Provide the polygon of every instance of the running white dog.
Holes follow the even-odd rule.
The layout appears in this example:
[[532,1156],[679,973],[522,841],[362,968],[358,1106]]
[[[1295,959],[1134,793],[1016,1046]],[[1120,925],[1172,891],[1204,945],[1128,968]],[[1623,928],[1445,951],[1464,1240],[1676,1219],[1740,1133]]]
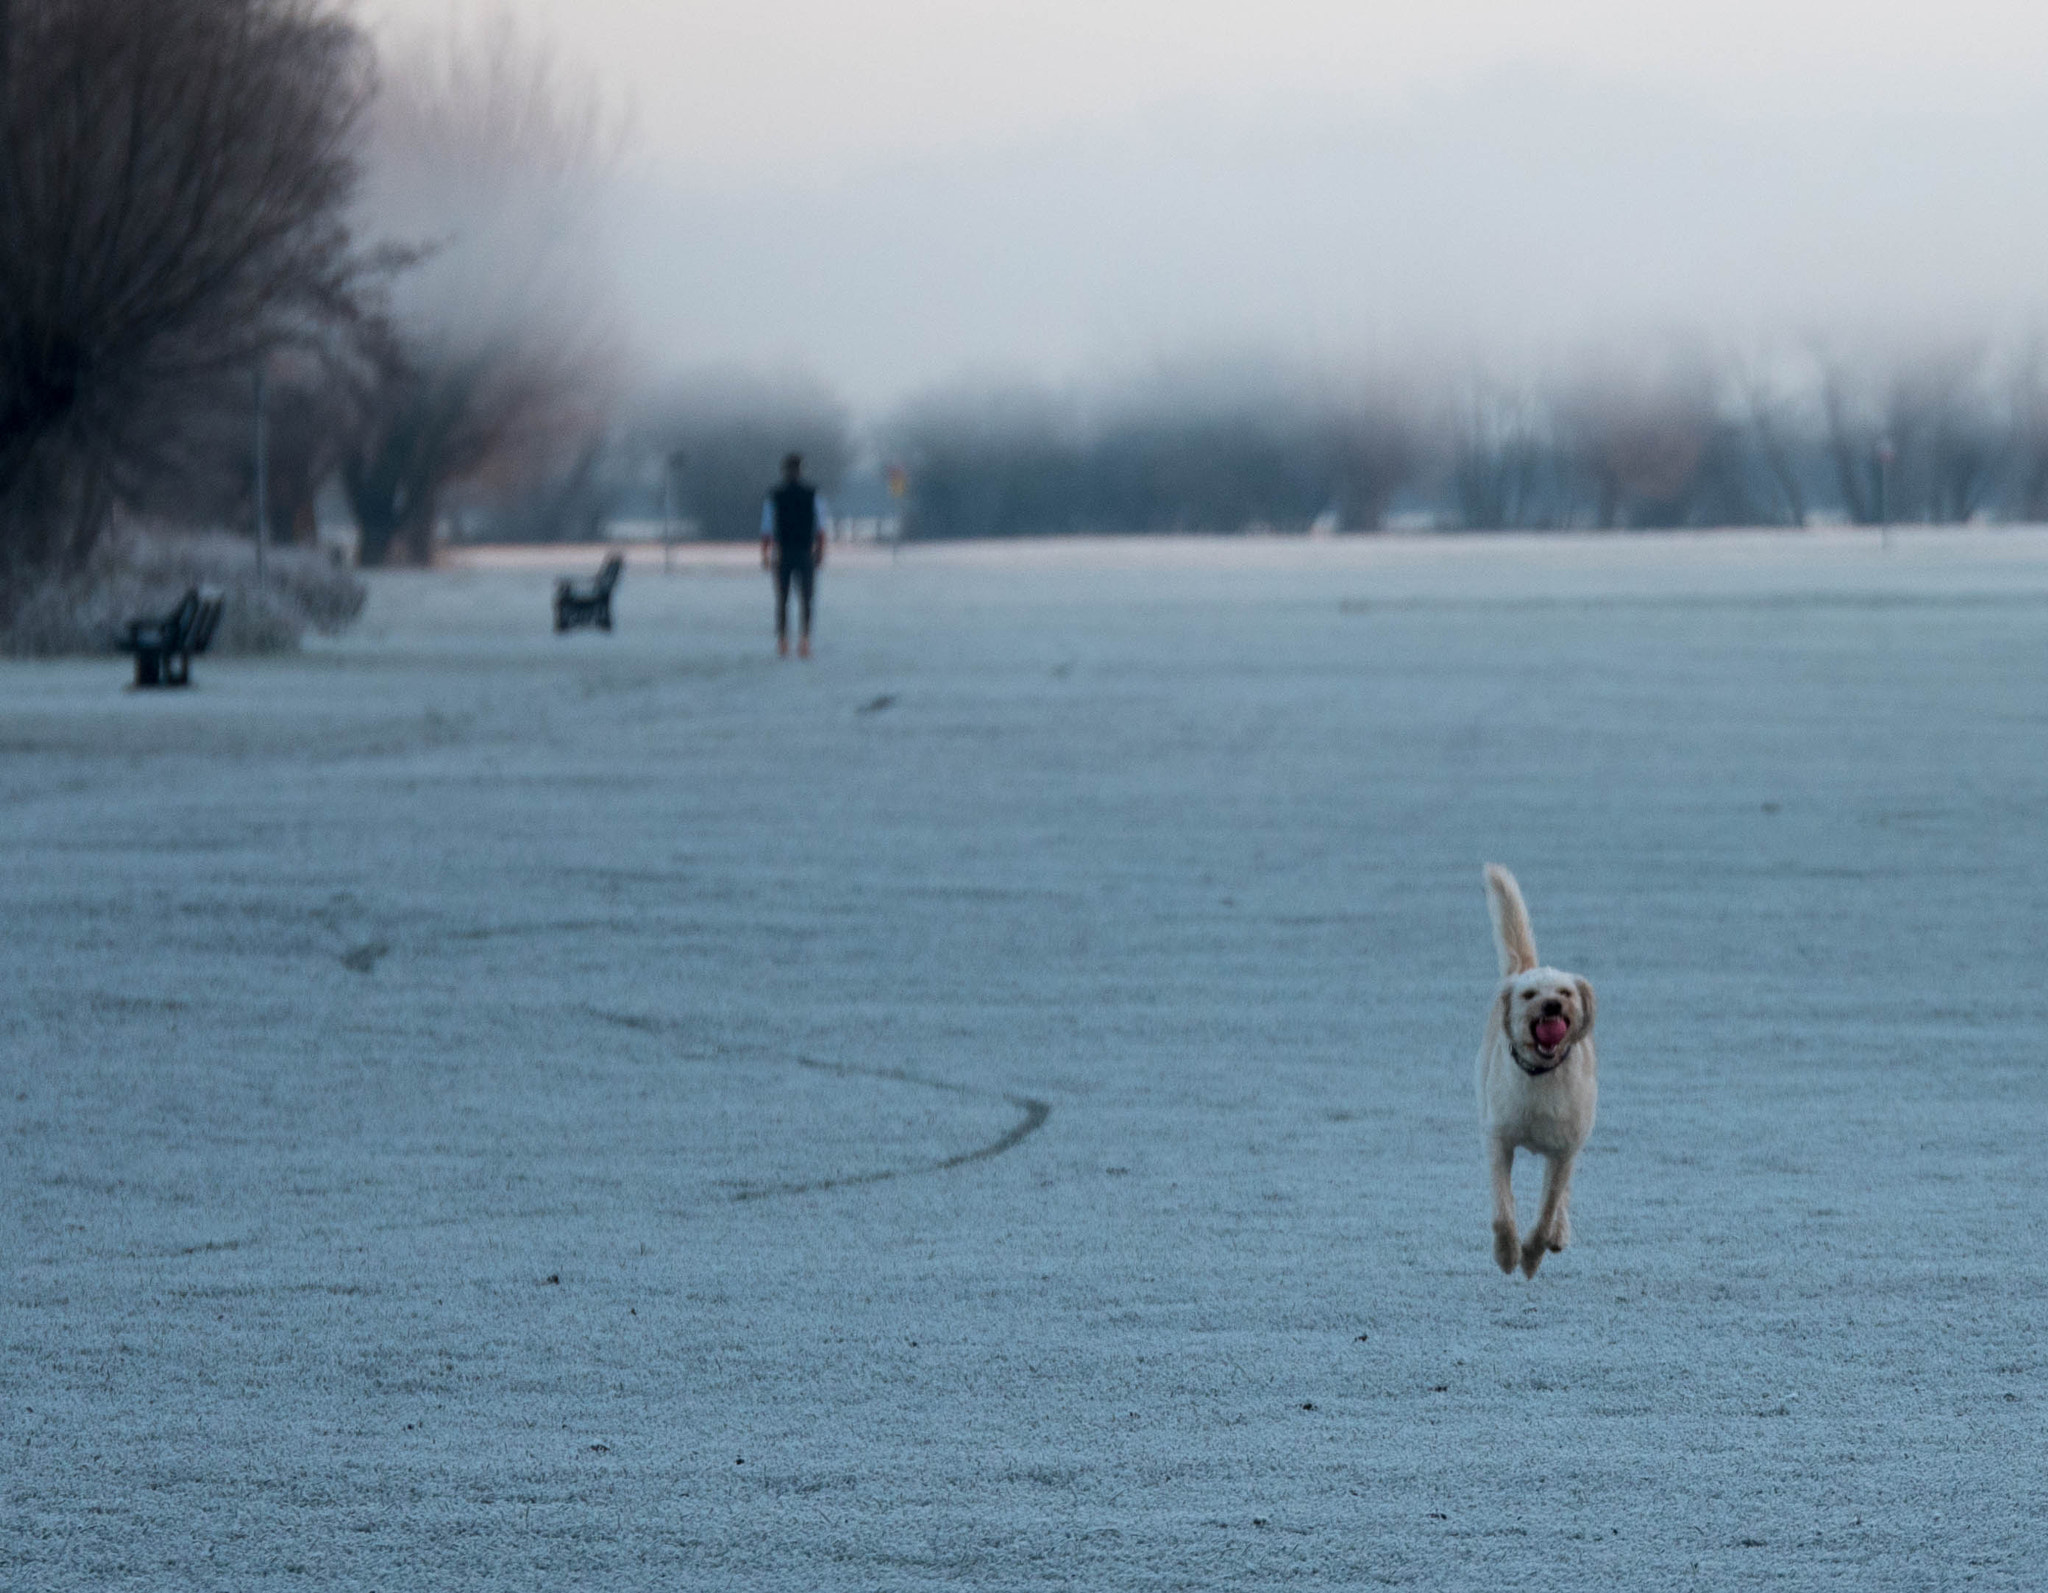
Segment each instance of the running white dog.
[[[1594,990],[1585,979],[1539,965],[1527,909],[1512,873],[1489,863],[1484,873],[1503,982],[1493,1001],[1477,1064],[1478,1098],[1492,1171],[1494,1259],[1510,1275],[1518,1265],[1533,1278],[1546,1252],[1563,1250],[1569,1241],[1569,1187],[1573,1164],[1594,1123],[1597,1090],[1595,1057],[1591,1037],[1595,1012]],[[1540,1209],[1526,1239],[1518,1241],[1511,1169],[1517,1148],[1547,1157]]]

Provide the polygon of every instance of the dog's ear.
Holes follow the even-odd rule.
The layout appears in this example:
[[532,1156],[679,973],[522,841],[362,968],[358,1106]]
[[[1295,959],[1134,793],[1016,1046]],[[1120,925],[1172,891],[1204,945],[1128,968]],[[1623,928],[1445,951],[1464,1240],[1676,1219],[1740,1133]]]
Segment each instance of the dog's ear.
[[1583,1016],[1581,1030],[1581,1034],[1590,1034],[1594,1026],[1596,1003],[1593,988],[1587,980],[1582,977],[1575,980],[1580,999]]

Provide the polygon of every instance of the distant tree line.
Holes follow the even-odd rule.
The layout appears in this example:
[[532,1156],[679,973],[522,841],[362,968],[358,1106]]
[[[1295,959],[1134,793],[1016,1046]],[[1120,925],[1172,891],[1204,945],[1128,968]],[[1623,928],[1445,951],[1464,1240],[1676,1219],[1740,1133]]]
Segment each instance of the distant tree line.
[[668,471],[668,502],[679,521],[688,521],[697,535],[723,541],[757,536],[763,495],[777,477],[779,460],[790,451],[803,453],[807,475],[830,492],[853,462],[854,426],[849,409],[821,384],[799,377],[768,379],[731,373],[706,375],[669,384],[643,403],[631,423],[628,444]]
[[851,410],[828,389],[804,375],[763,376],[743,371],[700,371],[662,383],[619,406],[609,426],[585,434],[582,449],[568,467],[524,492],[468,500],[454,529],[464,540],[534,542],[596,540],[624,521],[667,528],[678,535],[720,542],[757,537],[763,496],[778,477],[780,460],[792,450],[803,455],[807,477],[830,493],[839,485],[856,459],[857,437]]
[[909,405],[882,432],[883,447],[911,476],[911,534],[929,538],[1096,532],[1372,529],[1394,522],[1443,528],[1559,530],[1906,522],[2035,521],[2048,517],[2048,359],[2039,343],[1986,341],[1894,350],[1813,340],[1750,351],[1664,351],[1651,358],[1604,355],[1512,375],[1480,369],[1414,372],[1347,389],[1283,370],[1158,382],[1112,399],[1078,399],[1027,386],[946,394]]
[[1409,527],[1546,530],[2041,520],[2048,517],[2048,348],[2019,339],[1878,350],[1880,344],[1801,340],[1744,350],[1698,346],[1592,355],[1510,373],[1452,361],[1349,382],[1280,365],[1180,368],[1119,388],[1080,392],[1024,383],[942,390],[913,399],[862,437],[845,405],[816,383],[707,374],[642,401],[582,461],[562,492],[507,504],[474,522],[477,536],[590,536],[612,519],[673,515],[703,537],[753,536],[762,495],[784,450],[801,448],[827,488],[859,457],[907,472],[907,535],[924,538]]
[[1327,513],[1354,525],[1378,525],[1392,495],[1415,472],[1418,427],[1391,391],[1337,389],[1256,373],[1183,373],[1089,410],[1078,401],[1031,389],[944,393],[910,404],[885,430],[886,443],[910,475],[912,534],[950,537],[1082,532],[1234,531],[1257,525],[1304,527]]

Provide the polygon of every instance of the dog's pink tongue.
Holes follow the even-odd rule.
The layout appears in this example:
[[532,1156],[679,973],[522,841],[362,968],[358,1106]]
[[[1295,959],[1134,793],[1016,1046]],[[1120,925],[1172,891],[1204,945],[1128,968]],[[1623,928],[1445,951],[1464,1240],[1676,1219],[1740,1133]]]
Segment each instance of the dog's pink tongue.
[[1562,1042],[1569,1030],[1569,1023],[1562,1018],[1550,1017],[1538,1021],[1533,1027],[1533,1033],[1538,1043],[1546,1048],[1553,1048]]

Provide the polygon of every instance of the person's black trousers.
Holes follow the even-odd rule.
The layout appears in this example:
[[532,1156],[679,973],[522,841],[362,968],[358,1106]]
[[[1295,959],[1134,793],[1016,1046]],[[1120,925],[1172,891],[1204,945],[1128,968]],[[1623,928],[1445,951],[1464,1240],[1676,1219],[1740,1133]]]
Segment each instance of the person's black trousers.
[[811,627],[815,580],[815,564],[808,560],[798,563],[778,558],[775,575],[776,599],[776,630],[778,635],[786,635],[788,602],[792,583],[796,586],[799,596],[801,634],[808,635]]

